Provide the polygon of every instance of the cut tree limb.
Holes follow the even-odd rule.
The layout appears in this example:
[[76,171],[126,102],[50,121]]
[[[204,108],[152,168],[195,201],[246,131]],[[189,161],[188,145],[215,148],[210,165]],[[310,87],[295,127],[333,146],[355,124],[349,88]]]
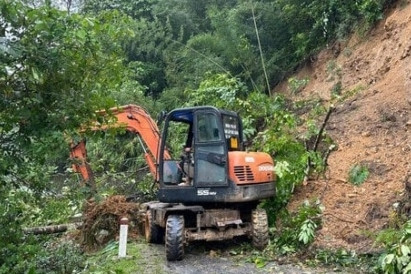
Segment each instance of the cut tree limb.
[[331,105],[328,110],[324,120],[322,124],[319,132],[316,138],[313,149],[314,153],[317,150],[320,139],[321,141],[322,134],[327,123],[333,110],[335,109],[334,106]]
[[58,225],[54,225],[38,227],[23,228],[23,232],[26,234],[32,234],[36,235],[41,234],[48,234],[59,233],[67,231],[75,230],[81,227],[83,224],[82,222],[78,222],[76,223],[62,224]]

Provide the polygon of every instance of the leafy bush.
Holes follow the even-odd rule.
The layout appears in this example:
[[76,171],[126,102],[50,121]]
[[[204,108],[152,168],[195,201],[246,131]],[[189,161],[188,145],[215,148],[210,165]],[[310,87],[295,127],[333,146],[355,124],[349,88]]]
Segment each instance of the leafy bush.
[[[0,206],[0,258],[1,272],[11,271],[21,273],[19,266],[26,262],[32,262],[39,248],[39,243],[35,237],[23,236],[22,226],[29,226],[41,220],[46,222],[48,218],[62,220],[68,216],[60,217],[51,209],[53,205],[60,213],[66,214],[64,203],[46,198],[58,194],[50,182],[51,175],[65,169],[68,147],[64,134],[72,130],[77,130],[80,125],[95,115],[94,110],[113,106],[114,102],[110,97],[110,91],[115,90],[128,70],[123,66],[121,45],[117,43],[121,36],[131,36],[130,31],[112,25],[112,20],[118,23],[126,21],[124,17],[116,16],[116,12],[103,14],[99,19],[74,13],[70,14],[46,5],[33,5],[25,1],[2,1],[0,5],[1,28],[0,47],[1,52],[0,73],[1,98],[0,103],[0,198],[2,202]],[[45,202],[53,202],[50,209],[48,217],[41,212]]]
[[331,96],[333,97],[337,97],[341,95],[342,91],[342,85],[341,81],[338,81],[332,86],[331,91]]
[[55,273],[61,274],[76,273],[81,271],[84,267],[85,258],[80,248],[73,241],[66,241],[58,243],[51,241],[46,243],[45,250],[36,257],[36,273]]
[[[399,239],[391,241],[385,242],[386,252],[380,257],[379,264],[379,270],[384,273],[411,273],[411,221],[408,221],[398,233]],[[391,238],[396,239],[396,237]]]
[[289,88],[293,94],[299,93],[309,82],[309,79],[307,78],[300,79],[292,77],[288,79],[288,84]]
[[11,244],[2,247],[0,252],[2,257],[1,262],[0,269],[0,273],[36,273],[35,270],[36,269],[35,256],[41,252],[42,252],[42,246],[40,241],[34,237],[26,237],[23,242],[20,239],[19,245],[14,246]]
[[367,167],[365,166],[359,165],[357,164],[352,167],[349,172],[348,181],[352,184],[357,186],[362,184],[368,178],[369,172]]
[[316,230],[321,224],[322,205],[317,201],[313,203],[306,201],[297,209],[296,213],[290,213],[284,208],[280,213],[281,219],[279,222],[279,227],[276,232],[272,241],[272,246],[269,248],[276,250],[281,254],[291,253],[295,252],[299,248],[309,245],[314,239]]
[[150,171],[145,168],[146,163],[143,157],[144,153],[138,138],[134,133],[126,132],[118,132],[118,130],[103,132],[94,132],[89,136],[87,136],[87,156],[90,163],[99,192],[108,194],[112,193],[125,194],[125,195],[136,192],[136,187],[138,183]]
[[367,24],[370,25],[377,21],[378,20],[382,19],[382,15],[383,5],[386,0],[364,0],[360,2],[359,7],[359,11],[362,16]]
[[320,250],[316,251],[316,253],[314,257],[314,260],[321,263],[325,265],[331,265],[338,266],[338,265],[343,267],[354,266],[358,267],[360,259],[359,258],[355,251],[348,251],[344,249],[338,249],[336,250]]
[[185,92],[188,97],[187,101],[186,106],[211,105],[220,108],[228,108],[234,110],[239,107],[236,100],[242,96],[246,93],[246,88],[242,82],[237,78],[236,78],[224,73],[217,74],[207,73],[205,78],[199,85],[198,89],[194,90],[186,90]]

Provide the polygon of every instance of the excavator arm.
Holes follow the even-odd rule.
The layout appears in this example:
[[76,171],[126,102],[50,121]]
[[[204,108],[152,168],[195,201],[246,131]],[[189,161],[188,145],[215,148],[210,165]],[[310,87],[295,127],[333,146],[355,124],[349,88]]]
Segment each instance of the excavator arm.
[[[150,171],[156,180],[158,180],[157,166],[159,151],[158,152],[160,141],[160,132],[156,123],[144,109],[135,105],[128,105],[110,109],[109,112],[99,110],[98,115],[109,118],[114,117],[115,121],[103,125],[96,123],[88,130],[96,131],[100,131],[112,128],[122,128],[137,135],[144,152],[144,156]],[[81,174],[84,180],[94,187],[93,174],[86,160],[87,155],[86,146],[86,142],[84,139],[77,144],[71,144],[71,148],[70,155],[73,160],[73,170]],[[164,159],[170,159],[169,151],[164,151]]]

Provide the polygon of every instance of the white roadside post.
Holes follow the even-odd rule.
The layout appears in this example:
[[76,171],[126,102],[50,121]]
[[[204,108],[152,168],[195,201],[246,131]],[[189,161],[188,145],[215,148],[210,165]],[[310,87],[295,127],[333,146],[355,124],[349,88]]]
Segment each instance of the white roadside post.
[[123,217],[120,221],[120,227],[119,246],[119,251],[118,256],[119,258],[123,258],[126,257],[127,242],[128,226],[128,218]]

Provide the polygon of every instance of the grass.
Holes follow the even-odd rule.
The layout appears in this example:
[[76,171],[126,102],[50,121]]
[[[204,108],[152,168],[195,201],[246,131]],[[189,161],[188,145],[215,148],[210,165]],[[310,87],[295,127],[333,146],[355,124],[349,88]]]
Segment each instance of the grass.
[[156,273],[160,274],[165,272],[162,265],[165,258],[164,254],[160,255],[154,253],[150,245],[145,243],[133,242],[129,242],[127,245],[127,256],[124,258],[118,258],[118,242],[110,242],[103,250],[89,255],[86,262],[86,269],[82,272],[87,273],[102,274],[111,273],[115,274],[150,273]]
[[318,249],[316,250],[311,250],[307,255],[307,259],[305,260],[305,264],[311,267],[332,267],[334,272],[349,273],[375,273],[376,269],[375,267],[379,258],[379,254],[369,254],[357,255],[354,251],[344,250],[346,249],[326,250]]

